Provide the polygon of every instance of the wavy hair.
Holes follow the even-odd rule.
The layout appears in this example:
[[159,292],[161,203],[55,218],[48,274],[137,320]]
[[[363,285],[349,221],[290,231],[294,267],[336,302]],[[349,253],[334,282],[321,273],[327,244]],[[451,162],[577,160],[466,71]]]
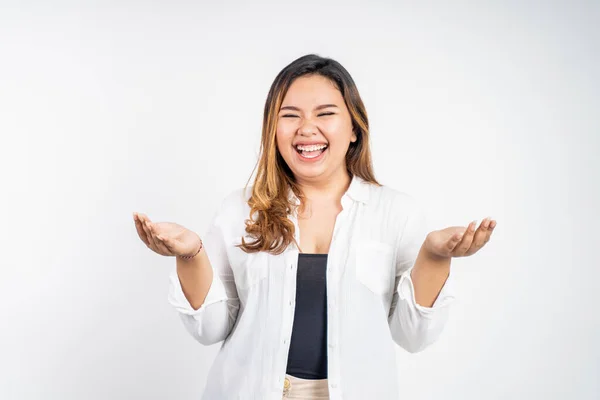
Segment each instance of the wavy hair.
[[[242,243],[238,246],[248,253],[264,251],[279,255],[293,242],[299,247],[294,238],[294,224],[287,216],[296,209],[289,195],[290,189],[303,205],[304,198],[291,170],[284,160],[276,146],[276,138],[279,109],[288,90],[294,80],[302,76],[313,75],[320,75],[332,81],[341,93],[351,116],[352,126],[357,138],[356,142],[351,142],[346,155],[346,166],[350,176],[358,176],[366,181],[379,185],[374,176],[369,143],[369,126],[366,110],[352,77],[341,64],[330,58],[326,58],[313,54],[308,54],[295,60],[279,72],[269,90],[264,109],[260,155],[252,174],[256,173],[251,195],[247,202],[250,208],[250,218],[245,221],[247,234],[254,240],[248,243],[242,237]],[[250,182],[251,176],[246,185]]]

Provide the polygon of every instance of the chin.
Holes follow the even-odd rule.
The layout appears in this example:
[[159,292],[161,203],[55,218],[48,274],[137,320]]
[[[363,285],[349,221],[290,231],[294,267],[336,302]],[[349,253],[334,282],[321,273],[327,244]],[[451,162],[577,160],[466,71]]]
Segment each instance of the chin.
[[308,180],[317,178],[321,176],[326,172],[326,168],[323,166],[312,168],[296,168],[292,170],[293,174],[297,178]]

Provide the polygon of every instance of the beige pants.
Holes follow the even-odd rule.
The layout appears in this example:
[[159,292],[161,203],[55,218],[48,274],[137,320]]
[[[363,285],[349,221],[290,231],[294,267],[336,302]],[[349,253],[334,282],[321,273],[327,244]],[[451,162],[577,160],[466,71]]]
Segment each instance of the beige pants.
[[283,395],[282,399],[292,399],[315,400],[324,400],[329,399],[328,384],[328,379],[320,379],[316,380],[299,378],[286,374],[284,382]]

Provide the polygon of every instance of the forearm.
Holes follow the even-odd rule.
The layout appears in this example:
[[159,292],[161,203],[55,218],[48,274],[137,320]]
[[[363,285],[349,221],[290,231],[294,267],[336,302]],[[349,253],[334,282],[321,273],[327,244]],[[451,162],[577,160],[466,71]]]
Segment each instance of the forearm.
[[418,304],[425,307],[431,307],[437,298],[449,275],[450,270],[451,258],[439,257],[431,254],[422,246],[420,250],[411,273],[411,279],[413,283],[415,294],[415,299]]
[[440,299],[439,307],[432,308],[446,282],[449,275],[450,260],[433,257],[422,245],[417,255],[415,263],[410,273],[410,277],[402,276],[398,285],[397,301],[393,301],[391,311],[388,316],[388,321],[393,340],[404,349],[412,353],[421,351],[437,340],[443,329],[448,317],[448,291],[443,295],[445,299]]
[[205,251],[203,249],[198,255],[190,260],[186,260],[176,257],[177,273],[184,295],[194,310],[197,310],[204,302],[211,286],[213,278],[213,273],[211,265]]

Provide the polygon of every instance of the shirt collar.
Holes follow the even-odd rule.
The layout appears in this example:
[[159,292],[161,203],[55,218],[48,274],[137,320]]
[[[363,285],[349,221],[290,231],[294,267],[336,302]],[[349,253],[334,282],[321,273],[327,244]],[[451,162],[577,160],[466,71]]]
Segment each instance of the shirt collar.
[[[361,177],[354,175],[351,180],[351,182],[347,190],[344,194],[342,199],[345,197],[347,197],[354,201],[361,202],[367,204],[369,200],[370,196],[370,192],[369,183],[362,179]],[[288,199],[295,205],[300,205],[300,201],[290,188],[288,194]]]
[[363,180],[361,177],[354,175],[352,179],[348,189],[344,195],[349,197],[353,200],[367,204],[369,200],[370,196],[370,192],[369,183]]

